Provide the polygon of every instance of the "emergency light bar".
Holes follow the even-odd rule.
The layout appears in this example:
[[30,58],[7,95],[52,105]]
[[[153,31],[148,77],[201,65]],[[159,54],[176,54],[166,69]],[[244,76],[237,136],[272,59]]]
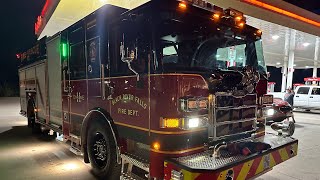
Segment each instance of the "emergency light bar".
[[195,6],[197,6],[203,8],[207,10],[209,10],[215,13],[219,14],[223,14],[223,8],[216,6],[213,4],[209,2],[201,0],[187,0],[185,1]]
[[[186,11],[188,4],[194,6],[202,8],[209,11],[213,12],[212,19],[213,20],[216,22],[217,22],[222,18],[228,19],[229,22],[233,22],[236,27],[240,29],[241,29],[245,26],[246,22],[246,18],[245,18],[243,13],[239,11],[232,8],[229,8],[225,10],[223,8],[216,6],[213,4],[209,2],[202,0],[181,0],[178,6],[180,10]],[[255,33],[255,35],[261,36],[261,33]]]

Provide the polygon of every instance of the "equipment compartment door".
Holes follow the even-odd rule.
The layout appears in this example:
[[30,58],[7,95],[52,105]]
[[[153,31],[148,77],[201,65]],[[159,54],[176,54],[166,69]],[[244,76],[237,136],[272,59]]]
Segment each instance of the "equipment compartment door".
[[61,74],[61,65],[62,59],[60,49],[61,44],[60,38],[61,40],[60,35],[56,37],[54,37],[47,42],[47,55],[48,61],[47,59],[48,66],[47,64],[48,82],[47,84],[48,88],[48,93],[49,115],[49,122],[50,124],[54,124],[60,126],[62,126],[63,121],[62,104],[62,86],[58,86],[59,83],[60,85],[62,81],[62,77],[63,70]]

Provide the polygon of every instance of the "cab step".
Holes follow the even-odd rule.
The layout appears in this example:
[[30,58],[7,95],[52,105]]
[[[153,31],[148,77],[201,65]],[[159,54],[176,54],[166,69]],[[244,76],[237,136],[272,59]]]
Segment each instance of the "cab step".
[[122,173],[120,177],[120,180],[145,180],[145,179],[138,176],[132,173]]
[[70,149],[69,150],[76,155],[80,156],[83,155],[80,149],[80,146],[77,145],[73,142],[71,142]]
[[[134,155],[126,153],[122,154],[121,153],[122,162],[122,166],[126,165],[127,163],[128,165],[128,172],[131,172],[132,168],[132,166],[135,166],[147,172],[149,172],[149,163],[145,160]],[[124,168],[125,167],[122,167],[122,171]]]

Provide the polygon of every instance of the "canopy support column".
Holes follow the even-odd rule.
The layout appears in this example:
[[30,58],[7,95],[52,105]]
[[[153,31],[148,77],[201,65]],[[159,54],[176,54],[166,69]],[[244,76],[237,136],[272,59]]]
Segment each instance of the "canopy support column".
[[292,29],[290,31],[290,37],[289,48],[288,65],[288,69],[287,86],[286,84],[287,89],[292,89],[293,72],[294,71],[293,67],[294,63],[295,50],[296,34],[296,30]]
[[288,62],[289,46],[290,34],[290,30],[288,29],[286,30],[285,39],[285,44],[284,53],[285,57],[284,55],[284,60],[282,70],[282,79],[281,92],[285,92],[286,88],[287,77],[288,69]]
[[[314,60],[313,75],[313,77],[317,77],[318,60],[319,55],[320,39],[318,36],[316,39],[315,45]],[[315,83],[314,81],[313,83]]]

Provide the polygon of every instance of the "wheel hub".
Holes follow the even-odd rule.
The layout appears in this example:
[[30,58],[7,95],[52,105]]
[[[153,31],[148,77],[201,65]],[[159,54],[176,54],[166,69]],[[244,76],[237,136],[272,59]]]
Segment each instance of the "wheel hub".
[[107,158],[107,153],[106,142],[104,138],[101,134],[97,134],[96,136],[96,140],[93,145],[95,154],[96,160],[105,161]]

